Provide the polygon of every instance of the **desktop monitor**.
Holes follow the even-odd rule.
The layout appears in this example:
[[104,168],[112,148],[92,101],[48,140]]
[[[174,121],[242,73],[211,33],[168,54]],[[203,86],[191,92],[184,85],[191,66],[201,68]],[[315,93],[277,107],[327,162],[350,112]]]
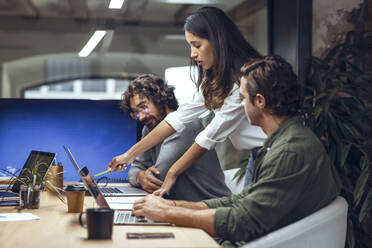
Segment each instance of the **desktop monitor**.
[[[78,100],[34,99],[0,99],[0,168],[15,173],[17,169],[21,169],[31,150],[36,150],[56,153],[56,161],[62,163],[64,172],[64,181],[81,181],[63,148],[63,144],[70,147],[74,152],[79,164],[87,166],[93,175],[94,174],[104,171],[112,158],[128,150],[137,141],[137,122],[121,110],[119,100]],[[127,178],[127,172],[106,174],[109,178],[118,179]],[[0,176],[8,176],[8,175],[0,171]]]

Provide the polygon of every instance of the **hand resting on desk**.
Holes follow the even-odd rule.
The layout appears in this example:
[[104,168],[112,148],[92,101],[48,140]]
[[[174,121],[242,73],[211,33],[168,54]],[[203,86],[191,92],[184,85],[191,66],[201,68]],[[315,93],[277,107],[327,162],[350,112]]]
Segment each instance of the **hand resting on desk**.
[[216,209],[209,209],[207,205],[203,202],[197,202],[177,201],[167,200],[153,194],[151,194],[136,201],[135,202],[132,209],[132,214],[138,217],[145,217],[154,221],[167,222],[181,226],[197,228],[201,228],[212,236],[216,236],[214,218]]

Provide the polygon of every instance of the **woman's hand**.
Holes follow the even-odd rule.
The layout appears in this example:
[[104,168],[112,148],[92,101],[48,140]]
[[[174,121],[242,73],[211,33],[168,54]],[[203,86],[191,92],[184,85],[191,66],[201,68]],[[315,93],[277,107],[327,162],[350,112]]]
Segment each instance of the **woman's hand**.
[[169,192],[176,182],[178,177],[177,175],[170,170],[169,170],[161,187],[157,190],[152,193],[157,196],[161,196],[161,197],[165,194]]
[[110,174],[112,170],[116,172],[123,171],[127,168],[127,166],[135,160],[135,156],[131,156],[127,153],[124,153],[124,154],[114,157],[107,167],[107,171],[108,170]]

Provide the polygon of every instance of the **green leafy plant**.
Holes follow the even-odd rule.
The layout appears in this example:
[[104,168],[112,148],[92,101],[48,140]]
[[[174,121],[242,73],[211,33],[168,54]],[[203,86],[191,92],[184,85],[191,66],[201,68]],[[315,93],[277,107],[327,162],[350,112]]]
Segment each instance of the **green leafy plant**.
[[238,183],[242,180],[244,180],[247,169],[247,165],[250,157],[250,153],[251,153],[250,151],[247,155],[247,157],[243,158],[239,163],[239,169],[235,174],[233,178],[234,181],[235,179],[237,184]]
[[[313,57],[307,84],[304,88],[304,114],[306,123],[316,134],[324,145],[334,165],[337,169],[343,184],[341,195],[347,200],[349,206],[348,213],[348,226],[346,247],[351,248],[357,247],[364,248],[372,247],[372,173],[371,152],[366,145],[369,140],[369,134],[372,128],[371,121],[372,110],[366,106],[370,103],[372,92],[372,73],[367,71],[366,64],[368,53],[372,48],[372,34],[365,31],[365,20],[367,4],[365,1],[359,9],[352,11],[350,22],[354,24],[356,28],[347,34],[344,42],[337,45],[328,52],[324,59]],[[234,176],[239,180],[244,177],[248,159],[243,159],[240,164],[240,169]]]
[[29,188],[34,188],[39,185],[41,185],[43,179],[42,175],[46,173],[48,166],[45,162],[40,162],[36,160],[35,164],[31,169],[29,168],[24,168],[20,174],[19,176],[13,177],[10,181],[10,185],[11,185],[17,182]]
[[323,143],[333,163],[337,169],[343,183],[342,194],[349,204],[348,219],[348,227],[346,247],[370,247],[372,239],[371,231],[372,221],[372,165],[366,145],[368,141],[368,133],[372,123],[366,103],[372,94],[372,74],[365,70],[364,56],[368,50],[372,48],[372,36],[365,32],[358,30],[353,30],[347,34],[344,42],[332,48],[324,59],[313,58],[307,85],[304,92],[304,108],[306,123],[313,130]]
[[[15,173],[12,173],[5,170],[1,170],[4,172],[11,175],[6,191],[8,191],[12,188],[14,184],[18,183],[20,186],[20,188],[25,188],[27,191],[27,199],[31,196],[35,190],[40,190],[40,186],[43,182],[44,178],[44,175],[46,175],[49,168],[48,164],[39,160],[39,155],[38,153],[35,159],[34,165],[26,168],[23,168],[21,172],[18,177]],[[53,190],[54,188],[53,192],[62,202],[66,202],[65,201],[61,193],[62,189],[57,188],[47,180],[44,182],[50,186]],[[61,173],[53,174],[49,173],[48,178],[52,178],[64,172],[59,172]]]

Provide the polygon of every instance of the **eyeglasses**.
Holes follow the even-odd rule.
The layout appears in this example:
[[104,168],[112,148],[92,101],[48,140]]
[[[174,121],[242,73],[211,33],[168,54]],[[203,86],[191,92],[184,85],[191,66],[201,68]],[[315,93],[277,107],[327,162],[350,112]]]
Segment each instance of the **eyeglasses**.
[[137,109],[136,111],[132,111],[131,113],[133,118],[138,119],[140,115],[141,112],[143,114],[148,113],[149,109],[147,103],[141,103],[138,107],[137,105]]

